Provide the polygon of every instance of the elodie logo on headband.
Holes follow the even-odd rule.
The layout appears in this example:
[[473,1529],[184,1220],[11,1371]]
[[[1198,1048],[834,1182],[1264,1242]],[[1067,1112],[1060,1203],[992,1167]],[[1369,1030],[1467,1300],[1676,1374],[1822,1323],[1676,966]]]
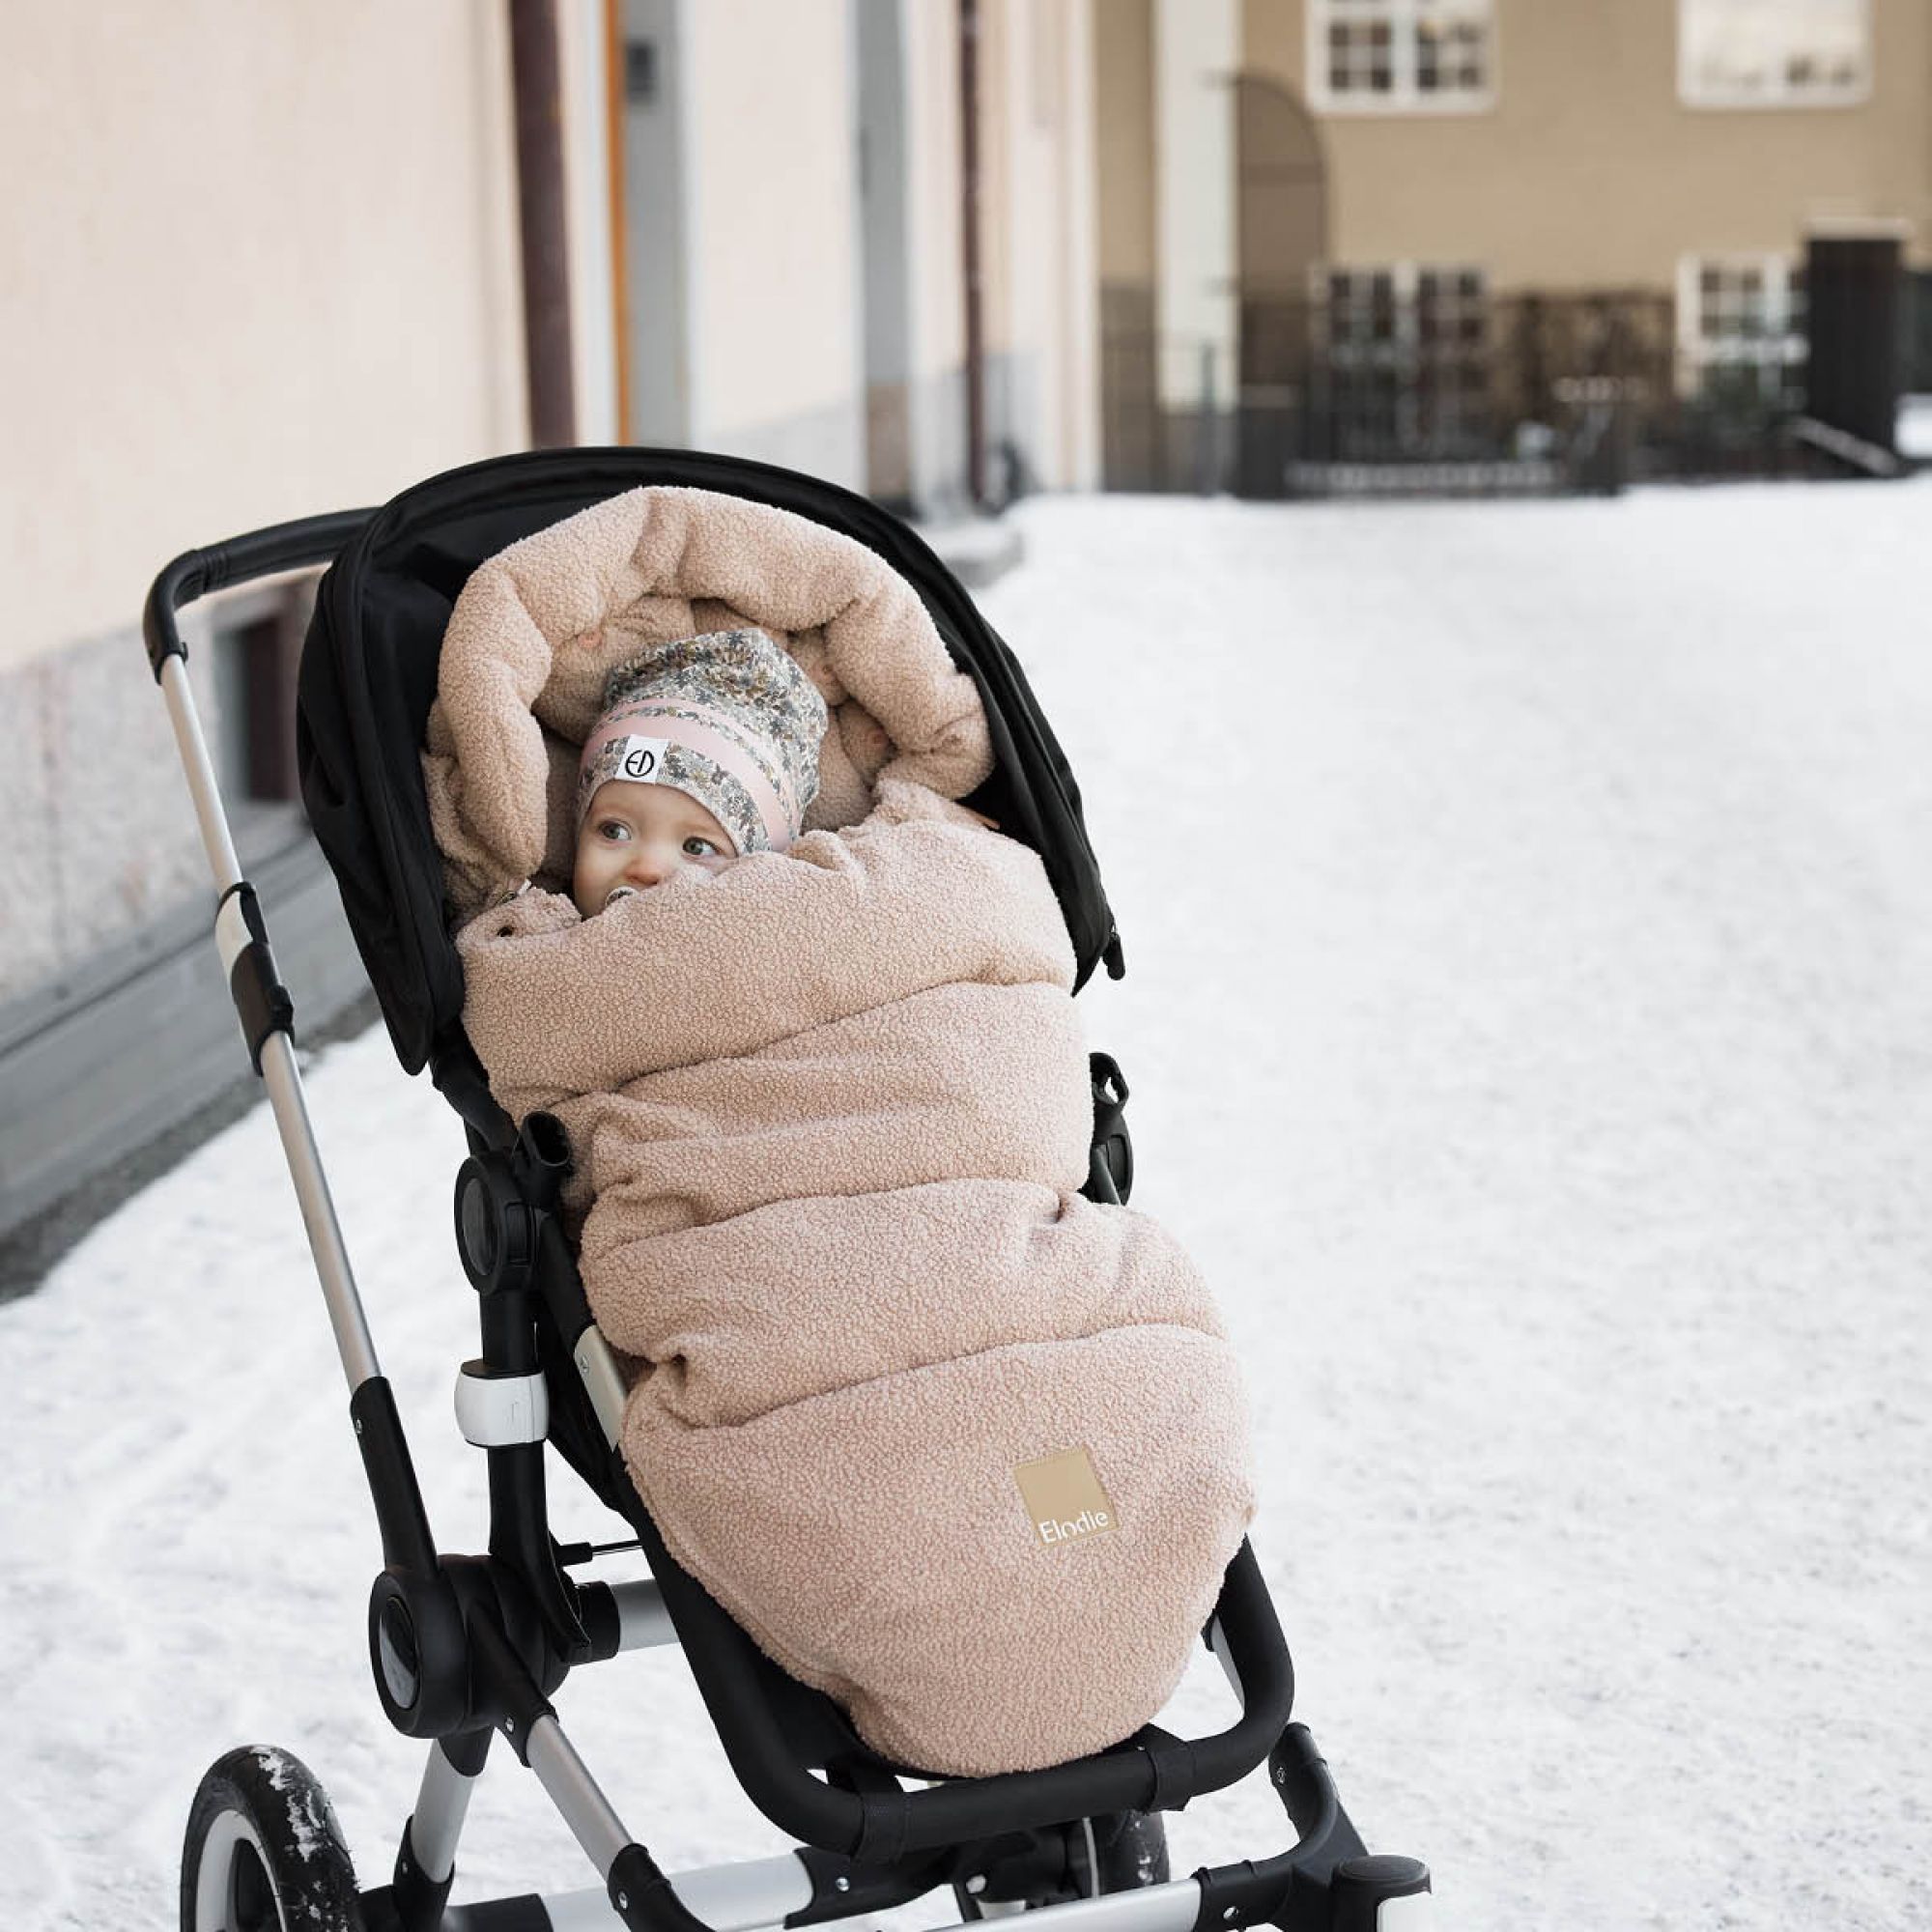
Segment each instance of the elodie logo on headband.
[[668,741],[633,735],[626,737],[621,746],[618,766],[619,775],[626,780],[639,782],[650,782],[659,770],[668,747]]

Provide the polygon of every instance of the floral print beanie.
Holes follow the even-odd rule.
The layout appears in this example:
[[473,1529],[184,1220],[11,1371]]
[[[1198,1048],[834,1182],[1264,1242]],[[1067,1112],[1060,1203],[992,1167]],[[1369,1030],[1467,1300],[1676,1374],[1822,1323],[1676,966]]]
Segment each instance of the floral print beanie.
[[818,787],[818,751],[829,720],[824,700],[789,654],[758,628],[741,628],[653,644],[612,670],[606,681],[602,712],[582,749],[577,805],[580,825],[601,784],[613,780],[663,784],[686,793],[709,810],[733,839],[738,857],[758,850],[782,851],[794,840]]

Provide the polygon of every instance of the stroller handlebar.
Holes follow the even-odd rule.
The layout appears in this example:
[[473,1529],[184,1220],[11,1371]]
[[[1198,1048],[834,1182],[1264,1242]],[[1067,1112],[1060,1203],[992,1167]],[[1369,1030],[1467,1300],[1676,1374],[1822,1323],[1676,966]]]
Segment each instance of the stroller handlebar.
[[158,682],[164,662],[171,656],[187,657],[176,621],[177,611],[203,597],[230,585],[327,563],[361,530],[375,513],[365,508],[302,519],[250,532],[178,556],[160,571],[150,589],[143,612],[143,634],[151,666]]

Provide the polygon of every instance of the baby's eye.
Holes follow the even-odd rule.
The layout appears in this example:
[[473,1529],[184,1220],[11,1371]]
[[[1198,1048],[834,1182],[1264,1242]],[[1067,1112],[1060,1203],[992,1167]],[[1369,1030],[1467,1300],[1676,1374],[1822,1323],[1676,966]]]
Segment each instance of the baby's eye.
[[687,856],[698,857],[719,856],[718,849],[710,839],[695,835],[685,838],[683,849]]
[[620,821],[607,820],[599,823],[597,827],[598,836],[609,841],[615,842],[629,837],[629,828]]

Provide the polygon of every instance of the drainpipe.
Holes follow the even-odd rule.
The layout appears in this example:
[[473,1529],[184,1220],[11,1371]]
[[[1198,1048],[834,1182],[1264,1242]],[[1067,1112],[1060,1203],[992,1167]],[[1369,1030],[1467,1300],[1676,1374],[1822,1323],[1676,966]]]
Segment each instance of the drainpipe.
[[979,0],[959,0],[959,52],[962,133],[962,229],[965,303],[965,371],[967,401],[968,493],[975,509],[986,509],[984,365],[980,238],[979,101],[978,58],[980,22]]
[[570,445],[576,440],[562,127],[562,90],[554,0],[509,0],[526,369],[531,446]]

